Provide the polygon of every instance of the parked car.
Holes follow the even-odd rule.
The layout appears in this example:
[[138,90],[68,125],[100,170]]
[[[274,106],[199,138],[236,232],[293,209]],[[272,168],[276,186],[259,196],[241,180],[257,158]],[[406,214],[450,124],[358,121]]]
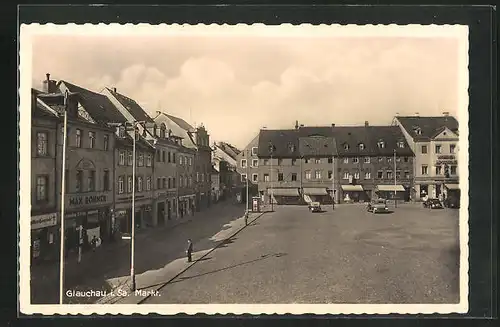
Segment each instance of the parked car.
[[320,212],[322,211],[321,206],[319,202],[311,202],[309,205],[309,210],[314,213],[315,212]]
[[367,210],[368,212],[377,213],[385,213],[389,212],[389,210],[387,206],[387,201],[384,199],[378,199],[371,202],[367,205]]
[[445,207],[457,209],[460,208],[460,202],[458,198],[456,197],[450,197],[446,199],[445,198],[444,205]]
[[430,198],[423,202],[423,206],[424,208],[435,209],[443,209],[443,206],[440,200],[435,198]]

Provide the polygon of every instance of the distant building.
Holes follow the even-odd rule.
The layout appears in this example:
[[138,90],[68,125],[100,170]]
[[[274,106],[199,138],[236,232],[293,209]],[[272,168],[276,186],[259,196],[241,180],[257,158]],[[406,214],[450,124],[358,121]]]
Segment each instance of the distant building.
[[238,158],[241,154],[241,151],[232,145],[226,142],[213,143],[212,150],[212,161],[214,166],[219,172],[220,178],[221,196],[224,198],[228,198],[237,193],[241,193],[241,186],[243,185],[241,176],[237,172]]
[[427,196],[433,198],[445,198],[448,196],[459,196],[460,191],[459,186],[459,168],[458,164],[459,138],[459,123],[455,118],[446,113],[442,116],[434,116],[430,117],[416,116],[395,116],[393,123],[400,128],[415,156],[414,174],[415,178],[415,199],[419,200]]
[[216,168],[212,166],[211,177],[211,190],[212,202],[218,202],[220,197],[220,175]]
[[330,126],[308,127],[297,125],[295,129],[273,130],[264,129],[260,131],[258,143],[259,171],[259,192],[266,200],[284,204],[317,201],[330,204],[333,196],[336,202],[358,202],[368,201],[374,197],[395,198],[409,200],[412,184],[413,154],[401,131],[396,126],[369,126],[367,122],[364,126]]

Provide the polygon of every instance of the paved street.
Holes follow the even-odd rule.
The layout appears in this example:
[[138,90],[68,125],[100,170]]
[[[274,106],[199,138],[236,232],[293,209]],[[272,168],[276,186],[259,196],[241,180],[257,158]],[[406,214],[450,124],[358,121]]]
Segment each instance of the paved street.
[[326,212],[314,214],[308,212],[307,208],[298,206],[278,207],[275,213],[266,213],[224,245],[218,248],[160,290],[161,296],[150,297],[144,302],[148,304],[173,303],[457,303],[459,299],[459,265],[458,210],[427,210],[416,204],[405,204],[399,206],[393,214],[374,215],[366,212],[364,205],[338,205],[333,213],[328,206]]
[[[236,205],[229,200],[215,205],[201,212],[196,213],[194,217],[188,216],[183,218],[187,222],[172,228],[160,228],[154,229],[137,236],[136,247],[136,274],[160,268],[172,261],[184,256],[188,238],[191,238],[197,251],[202,250],[197,244],[203,244],[207,249],[215,243],[209,240],[215,234],[224,229],[224,225],[242,216],[244,212],[244,205]],[[84,254],[82,263],[78,265],[74,261],[67,264],[65,289],[74,290],[91,290],[110,289],[106,280],[130,275],[130,247],[127,243],[121,246],[111,245],[110,249],[102,248],[94,253],[90,252]],[[53,303],[58,303],[59,289],[59,266],[57,262],[44,266],[34,268],[31,285],[32,303],[36,304]],[[94,303],[98,298],[66,298],[65,303]]]

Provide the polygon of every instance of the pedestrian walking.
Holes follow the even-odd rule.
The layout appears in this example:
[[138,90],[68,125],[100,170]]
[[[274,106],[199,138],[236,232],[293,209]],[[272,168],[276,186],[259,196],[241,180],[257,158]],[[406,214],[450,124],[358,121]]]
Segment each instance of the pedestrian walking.
[[94,253],[97,246],[98,241],[96,236],[94,235],[91,241],[92,250]]
[[188,239],[188,246],[186,250],[187,257],[187,261],[190,262],[192,262],[192,257],[193,245],[191,239]]

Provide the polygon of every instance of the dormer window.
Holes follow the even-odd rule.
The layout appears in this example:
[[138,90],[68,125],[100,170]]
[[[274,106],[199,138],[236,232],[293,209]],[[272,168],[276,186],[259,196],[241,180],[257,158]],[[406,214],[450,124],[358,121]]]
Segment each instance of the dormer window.
[[362,143],[361,143],[358,145],[359,149],[360,150],[364,150],[365,149],[365,145]]
[[415,130],[415,134],[417,135],[421,135],[422,133],[421,128],[420,127],[416,127]]
[[343,146],[344,150],[348,151],[346,150],[349,150],[349,144],[345,143],[344,144]]
[[401,140],[397,142],[398,149],[399,148],[404,148],[405,146],[404,141],[401,141]]
[[125,128],[124,126],[120,126],[118,130],[118,134],[120,138],[121,136],[121,138],[125,137]]
[[294,153],[295,151],[295,146],[293,144],[289,143],[288,146],[289,151],[290,153]]
[[154,123],[153,130],[153,136],[157,137],[158,135],[157,129],[158,129],[157,125],[155,124]]
[[377,144],[380,149],[386,148],[385,147],[385,142],[383,140],[379,140]]

